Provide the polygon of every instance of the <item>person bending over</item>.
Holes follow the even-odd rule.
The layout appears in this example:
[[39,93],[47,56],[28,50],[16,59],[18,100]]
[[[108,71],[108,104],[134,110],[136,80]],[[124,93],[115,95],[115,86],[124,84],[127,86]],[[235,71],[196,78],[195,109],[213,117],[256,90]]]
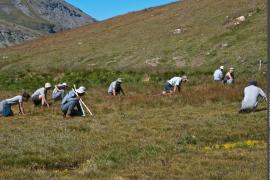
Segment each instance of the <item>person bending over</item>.
[[183,76],[181,77],[174,77],[166,82],[164,86],[164,90],[163,90],[162,94],[171,94],[176,92],[177,89],[179,93],[181,90],[181,85],[183,81],[184,83],[188,81],[187,76]]
[[123,79],[119,78],[117,80],[112,82],[109,87],[108,90],[108,94],[111,96],[115,96],[120,95],[121,91],[124,96],[125,94],[122,87],[121,88],[122,80]]
[[258,98],[261,97],[267,101],[267,98],[265,94],[261,88],[259,88],[256,81],[250,81],[248,86],[244,88],[244,99],[242,100],[241,107],[239,113],[248,112],[254,111],[256,109],[258,102]]
[[46,106],[48,107],[50,106],[47,100],[47,91],[51,89],[51,85],[50,83],[46,83],[45,85],[46,86],[38,89],[32,94],[31,99],[32,97],[32,102],[33,102],[35,106],[37,106],[41,104],[42,106]]
[[63,99],[65,91],[68,86],[67,87],[67,83],[64,83],[56,85],[52,93],[52,99],[55,101],[59,101]]
[[27,100],[31,97],[30,96],[28,93],[25,92],[21,95],[19,95],[9,99],[6,99],[0,102],[0,116],[8,117],[13,115],[13,112],[11,108],[13,105],[17,105],[18,103],[19,109],[19,114],[25,115],[25,113],[23,103],[24,102],[29,101]]

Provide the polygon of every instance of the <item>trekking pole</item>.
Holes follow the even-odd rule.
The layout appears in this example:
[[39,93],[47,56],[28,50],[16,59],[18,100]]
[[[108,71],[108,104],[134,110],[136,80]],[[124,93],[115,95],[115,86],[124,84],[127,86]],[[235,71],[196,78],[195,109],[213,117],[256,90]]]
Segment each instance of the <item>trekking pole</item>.
[[[85,117],[85,115],[86,117],[85,112],[82,105],[81,100],[80,102],[81,98],[79,101],[79,102],[83,115],[81,116]],[[76,89],[72,89],[74,88],[71,89],[75,92],[75,93],[78,97],[78,92],[77,94]]]
[[[87,109],[88,112],[90,113],[91,116],[93,116],[92,112],[90,110],[85,103],[82,101],[82,99],[80,99],[80,103],[84,105],[85,108]],[[75,88],[75,90],[76,90],[76,85],[74,84],[74,88]],[[76,91],[75,91],[76,92]]]

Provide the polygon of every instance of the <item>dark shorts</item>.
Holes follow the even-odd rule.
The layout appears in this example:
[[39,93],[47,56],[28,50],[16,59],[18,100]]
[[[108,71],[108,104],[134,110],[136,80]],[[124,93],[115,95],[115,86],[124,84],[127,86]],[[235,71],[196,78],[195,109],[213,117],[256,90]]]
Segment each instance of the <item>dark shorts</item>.
[[170,93],[173,89],[173,86],[167,82],[166,82],[164,86],[164,90],[166,93]]
[[31,99],[34,105],[36,106],[40,105],[42,101],[41,102],[41,98],[40,100],[38,96],[33,96]]

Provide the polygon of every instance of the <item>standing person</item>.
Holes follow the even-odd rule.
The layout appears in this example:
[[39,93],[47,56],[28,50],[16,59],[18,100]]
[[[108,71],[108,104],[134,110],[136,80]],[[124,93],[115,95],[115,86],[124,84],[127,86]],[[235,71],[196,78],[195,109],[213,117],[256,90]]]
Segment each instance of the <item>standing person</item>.
[[35,91],[32,95],[31,97],[32,101],[33,102],[35,106],[37,106],[41,104],[43,106],[47,105],[45,106],[49,107],[50,106],[47,100],[47,91],[51,89],[51,84],[47,82],[46,84],[45,82],[45,87],[40,88]]
[[220,68],[216,70],[215,71],[213,75],[213,80],[216,81],[222,81],[223,80],[223,76],[224,66],[220,66]]
[[125,94],[122,87],[121,88],[122,80],[123,79],[119,78],[117,80],[112,82],[109,87],[108,90],[108,94],[112,96],[116,96],[120,94],[122,92],[123,95],[125,95]]
[[31,96],[27,93],[25,92],[21,95],[19,95],[9,99],[6,99],[0,102],[0,116],[5,116],[3,117],[12,116],[13,114],[13,110],[12,112],[11,106],[18,104],[19,106],[19,114],[25,115],[25,113],[23,103],[24,102],[28,101],[28,100],[30,97]]
[[166,82],[164,86],[164,90],[163,90],[162,94],[168,94],[175,93],[177,88],[178,92],[182,91],[181,90],[181,85],[183,81],[184,83],[188,81],[187,76],[183,75],[185,76],[179,77],[174,77]]
[[63,113],[64,118],[71,118],[73,116],[82,116],[83,114],[82,108],[79,101],[81,98],[81,97],[85,95],[86,91],[85,92],[86,88],[82,86],[78,89],[76,89],[76,92],[73,90],[66,94],[62,101],[61,105],[61,109],[64,114]]
[[244,99],[243,99],[241,104],[241,108],[239,112],[248,112],[252,111],[256,109],[258,103],[257,99],[259,98],[257,97],[261,97],[267,101],[267,98],[265,94],[261,88],[259,88],[256,81],[250,81],[248,86],[244,89]]
[[234,69],[232,66],[226,74],[223,82],[225,84],[233,84],[234,82],[235,77],[234,76]]
[[52,93],[52,99],[55,101],[62,100],[64,96],[65,91],[68,86],[67,87],[67,83],[64,83],[56,85]]

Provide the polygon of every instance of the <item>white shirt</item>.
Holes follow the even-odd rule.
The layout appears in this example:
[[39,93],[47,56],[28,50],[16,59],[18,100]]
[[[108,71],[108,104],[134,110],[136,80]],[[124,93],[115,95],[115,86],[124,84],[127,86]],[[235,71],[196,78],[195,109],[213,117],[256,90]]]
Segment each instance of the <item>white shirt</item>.
[[46,95],[46,91],[45,87],[41,87],[43,88],[40,88],[33,93],[32,96],[32,97],[36,96],[41,97]]
[[180,77],[173,77],[172,79],[168,80],[168,83],[172,85],[173,86],[179,86],[182,80],[182,78]]
[[20,95],[14,97],[12,98],[4,100],[9,104],[12,105],[15,105],[23,102],[23,97]]
[[252,108],[256,107],[258,102],[257,101],[258,96],[261,96],[266,98],[266,96],[264,92],[263,93],[262,89],[256,86],[252,85],[249,86],[244,89],[244,98],[242,102],[242,106],[241,109],[245,109]]
[[217,81],[221,81],[223,77],[223,71],[222,73],[221,69],[217,69],[214,73],[213,75],[213,79]]
[[108,89],[108,93],[112,93],[113,91],[114,89],[115,91],[117,81],[113,81],[110,85]]

